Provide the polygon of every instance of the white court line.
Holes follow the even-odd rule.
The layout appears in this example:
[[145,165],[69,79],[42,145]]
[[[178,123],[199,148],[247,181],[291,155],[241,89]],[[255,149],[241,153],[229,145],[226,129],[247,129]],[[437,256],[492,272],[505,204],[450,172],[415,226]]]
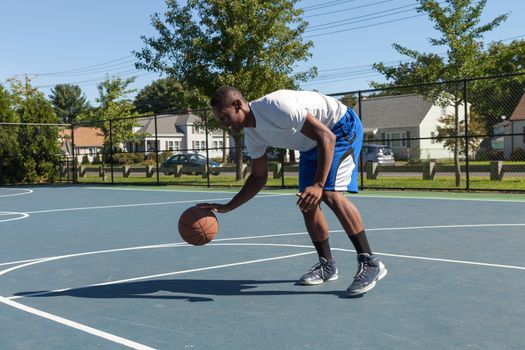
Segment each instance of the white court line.
[[12,307],[29,313],[61,324],[99,337],[128,347],[133,349],[146,350],[154,350],[154,348],[105,332],[67,319],[50,313],[27,306],[0,296],[0,303],[6,304]]
[[183,274],[218,269],[229,267],[239,266],[263,262],[286,259],[315,253],[315,250],[310,246],[279,244],[246,243],[235,244],[234,243],[229,243],[225,244],[212,244],[215,246],[233,246],[237,245],[250,246],[282,246],[286,247],[303,248],[311,249],[311,251],[300,253],[269,258],[258,259],[226,264],[191,269],[164,273],[137,277],[100,283],[87,285],[78,287],[74,287],[34,293],[28,294],[21,296],[13,296],[5,298],[11,300],[39,296],[70,291],[95,287],[106,286],[125,283],[147,280],[157,278]]
[[[231,200],[233,197],[227,197],[225,198],[218,198],[198,199],[178,201],[158,202],[144,203],[128,204],[116,205],[98,206],[86,207],[68,208],[52,209],[44,210],[28,211],[27,214],[37,214],[44,213],[61,212],[74,211],[89,210],[104,209],[125,208],[132,207],[153,206],[162,205],[183,204],[188,203],[211,202],[227,200]],[[253,197],[256,198],[263,198],[281,196],[283,196],[279,194],[274,195],[264,195]]]
[[[112,285],[140,281],[188,273],[204,271],[228,267],[238,266],[256,263],[283,259],[316,253],[312,251],[295,254],[276,257],[252,260],[242,262],[218,265],[200,268],[142,276],[131,278],[76,287],[66,288],[28,294],[21,296],[13,296],[6,298],[11,300],[45,295],[95,287]],[[525,267],[509,265],[486,263],[469,261],[406,255],[394,254],[388,253],[374,252],[375,255],[428,261],[453,263],[471,265],[511,269],[521,270],[525,270]],[[313,249],[309,245],[266,243],[212,243],[207,247],[222,246],[262,246],[285,247]],[[353,249],[339,248],[333,247],[332,251],[355,252]],[[16,270],[23,266],[19,266],[6,270],[6,272]],[[50,260],[35,262],[38,263],[50,261]],[[5,273],[1,270],[0,275]],[[166,246],[157,246],[161,248]],[[179,245],[181,248],[183,245]]]
[[[449,198],[438,196],[421,196],[399,195],[395,194],[389,195],[390,194],[377,195],[374,193],[359,192],[358,194],[346,194],[344,195],[350,198],[363,198],[367,199],[369,198],[392,199],[410,199],[433,200],[458,201],[470,201],[493,202],[525,203],[525,199],[517,199],[485,198],[481,197],[465,198],[457,197],[459,198]],[[135,188],[116,188],[94,187],[85,187],[88,189],[109,190],[132,191],[152,191],[163,192],[161,191],[170,192],[193,193],[203,193],[207,192],[220,193],[236,193],[239,191],[224,191],[204,190],[200,191],[196,190],[183,190],[157,189]],[[283,193],[276,196],[295,196],[295,193]],[[263,190],[259,193],[269,193]]]
[[[11,300],[12,298],[7,298],[0,295],[0,302],[23,311],[24,311],[79,330],[90,334],[134,349],[147,350],[152,348],[147,346],[100,330],[69,320],[62,317],[39,310]],[[153,275],[149,278],[155,278],[186,273],[237,266],[284,259],[315,253],[315,250],[310,252],[306,252],[269,258],[259,259],[227,264],[206,267],[168,273]],[[126,280],[109,282],[93,285],[91,286],[100,286],[127,282],[137,280],[136,278]],[[79,288],[71,288],[62,290],[65,291]],[[83,287],[88,288],[89,286]],[[40,262],[45,262],[41,260]]]
[[33,193],[33,190],[28,189],[16,188],[8,188],[0,187],[0,190],[8,190],[15,191],[19,190],[23,191],[27,191],[28,192],[24,192],[12,194],[0,195],[0,198],[7,197],[23,195],[27,195],[28,194]]
[[23,219],[29,217],[29,215],[28,213],[18,212],[6,212],[2,211],[1,213],[0,211],[0,216],[17,215],[21,215],[19,216],[14,218],[8,219],[0,219],[0,223],[1,223],[18,220]]
[[[0,263],[0,266],[4,266],[11,265],[28,263],[58,258],[58,259],[88,255],[111,252],[146,249],[153,249],[163,247],[171,247],[177,245],[187,245],[183,242],[179,242],[175,243],[169,243],[145,246],[122,248],[107,250],[96,251],[51,257],[45,257],[23,260]],[[513,224],[482,224],[448,225],[422,226],[397,227],[375,228],[367,228],[366,231],[389,231],[402,230],[425,229],[458,228],[481,227],[520,227],[525,226],[525,223],[517,223]],[[250,236],[214,239],[214,242],[219,242],[240,240],[257,239],[302,235],[308,235],[306,231],[301,232],[287,233],[254,236]],[[330,233],[344,232],[344,230],[329,230]],[[0,277],[3,273],[5,271],[0,271]],[[21,267],[29,266],[28,264]]]

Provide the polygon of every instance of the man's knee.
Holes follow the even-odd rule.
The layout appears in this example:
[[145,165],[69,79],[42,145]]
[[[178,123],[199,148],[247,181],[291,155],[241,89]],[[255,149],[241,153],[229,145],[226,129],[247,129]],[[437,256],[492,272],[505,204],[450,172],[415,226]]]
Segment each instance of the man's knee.
[[333,209],[333,208],[338,206],[341,205],[341,201],[342,201],[346,200],[342,192],[334,191],[325,191],[323,195],[323,200],[329,208]]

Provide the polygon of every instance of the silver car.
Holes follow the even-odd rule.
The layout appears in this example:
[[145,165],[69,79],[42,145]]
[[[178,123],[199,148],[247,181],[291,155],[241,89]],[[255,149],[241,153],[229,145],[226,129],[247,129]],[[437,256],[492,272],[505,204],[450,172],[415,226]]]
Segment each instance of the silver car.
[[367,145],[363,145],[363,150],[362,154],[363,158],[363,163],[376,162],[383,165],[391,165],[395,164],[394,153],[390,146],[386,145],[374,144]]

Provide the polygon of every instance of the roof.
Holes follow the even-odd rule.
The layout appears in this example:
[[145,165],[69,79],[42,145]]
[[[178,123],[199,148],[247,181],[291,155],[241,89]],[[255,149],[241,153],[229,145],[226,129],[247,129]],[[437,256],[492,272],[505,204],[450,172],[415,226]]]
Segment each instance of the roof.
[[514,121],[521,120],[525,120],[525,94],[521,97],[520,101],[513,112],[509,120]]
[[[200,119],[197,115],[190,113],[186,114],[180,115],[169,114],[157,115],[157,130],[159,134],[180,134],[180,126],[187,125],[191,125],[200,120]],[[147,119],[139,119],[140,128],[136,131],[139,132],[153,134],[155,134],[155,118],[149,118]]]
[[[102,147],[104,142],[104,134],[101,128],[87,127],[79,127],[74,129],[74,141],[75,147]],[[71,136],[71,129],[60,130],[59,135],[60,137],[64,137],[66,135]]]
[[[419,126],[433,105],[427,101],[420,95],[402,95],[398,96],[388,96],[367,98],[361,100],[361,117],[365,129],[371,130],[372,129],[394,127],[414,127]],[[353,108],[355,112],[359,113],[359,103]]]

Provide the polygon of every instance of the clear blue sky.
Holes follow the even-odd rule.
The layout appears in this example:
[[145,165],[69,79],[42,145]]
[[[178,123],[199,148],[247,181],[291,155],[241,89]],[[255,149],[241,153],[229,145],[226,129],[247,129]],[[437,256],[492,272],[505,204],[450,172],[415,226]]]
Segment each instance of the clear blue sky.
[[[0,83],[4,85],[8,77],[30,75],[35,86],[48,95],[52,86],[61,83],[78,84],[93,105],[97,96],[96,85],[108,75],[119,75],[125,78],[135,75],[137,79],[132,88],[140,89],[158,78],[157,74],[134,70],[135,59],[131,52],[143,48],[141,35],[152,36],[156,34],[150,23],[150,15],[156,12],[164,13],[166,6],[164,0],[1,0],[0,5],[0,30],[1,36]],[[315,89],[325,93],[343,92],[369,88],[368,83],[372,80],[380,81],[381,77],[371,69],[370,65],[377,62],[398,63],[406,58],[398,54],[392,47],[393,42],[421,51],[443,53],[446,49],[430,46],[427,38],[439,36],[426,15],[418,16],[416,0],[351,0],[341,1],[302,0],[298,6],[305,9],[305,17],[312,27],[304,36],[314,42],[313,55],[309,62],[298,64],[298,70],[315,65],[319,70],[319,77],[301,86],[306,90]],[[484,37],[486,42],[516,38],[525,39],[525,0],[488,0],[483,17],[484,23],[500,14],[510,13],[508,20]]]

